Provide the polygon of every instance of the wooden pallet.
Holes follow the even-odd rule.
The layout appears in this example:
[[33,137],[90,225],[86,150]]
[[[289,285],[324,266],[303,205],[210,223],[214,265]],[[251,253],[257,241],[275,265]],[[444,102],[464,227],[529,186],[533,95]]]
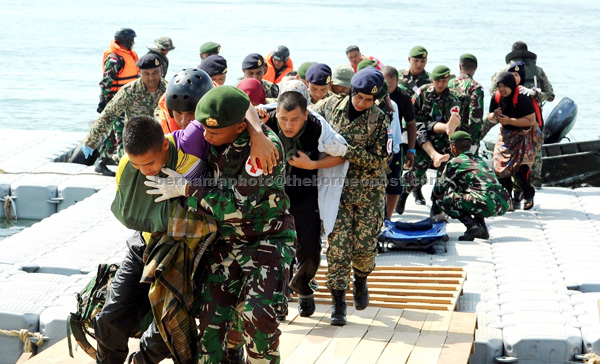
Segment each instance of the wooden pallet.
[[[368,283],[370,298],[369,306],[402,309],[446,310],[452,311],[456,306],[459,297],[467,274],[462,268],[454,267],[390,267],[382,266],[377,268],[368,276]],[[315,278],[319,286],[314,298],[317,303],[331,304],[331,295],[325,286],[327,268],[321,267]],[[352,305],[352,288],[347,292],[346,299],[348,304]]]
[[[348,324],[342,328],[329,325],[330,311],[330,296],[324,285],[325,269],[320,270],[317,277],[319,284],[316,300],[327,304],[318,304],[316,312],[308,318],[298,316],[297,303],[290,303],[287,320],[281,323],[280,351],[283,364],[334,364],[338,363],[363,364],[466,364],[471,353],[476,325],[476,313],[453,312],[466,276],[462,268],[412,267],[378,267],[368,278],[371,301],[367,309],[358,312],[352,306],[348,306]],[[68,357],[66,339],[28,360],[25,364],[56,364],[60,363],[89,364],[95,362],[81,350],[75,351],[75,359]],[[132,350],[137,344],[133,339],[130,346]],[[349,293],[347,301],[351,303],[352,299]],[[173,363],[167,360],[162,363]]]

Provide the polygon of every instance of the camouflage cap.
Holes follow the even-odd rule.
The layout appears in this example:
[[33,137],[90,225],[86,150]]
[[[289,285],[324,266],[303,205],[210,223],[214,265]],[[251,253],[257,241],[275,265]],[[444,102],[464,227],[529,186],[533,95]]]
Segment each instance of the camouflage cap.
[[138,59],[138,60],[135,64],[139,69],[143,70],[156,68],[160,66],[161,64],[159,58],[156,54],[152,53],[147,53]]
[[415,46],[410,50],[409,55],[410,57],[415,58],[426,59],[428,54],[427,50],[422,46]]
[[359,71],[352,77],[351,82],[352,87],[357,91],[365,94],[374,96],[378,94],[382,87],[384,82],[384,78],[382,73],[374,67],[369,67]]
[[220,44],[213,42],[207,42],[203,44],[202,44],[200,48],[200,53],[210,53],[217,54],[220,52],[221,46]]
[[226,85],[213,88],[209,91],[201,98],[196,107],[195,114],[195,118],[204,126],[208,128],[217,129],[233,125],[239,122],[243,119],[251,101],[245,92],[235,87]]
[[351,80],[354,75],[354,72],[351,66],[344,64],[345,65],[340,65],[335,68],[332,77],[332,81],[333,85],[335,85],[349,88],[351,85]]
[[448,78],[450,75],[450,70],[447,66],[441,65],[436,67],[435,67],[433,71],[431,73],[431,79],[435,81],[444,78]]
[[175,46],[174,46],[171,38],[166,36],[162,36],[154,41],[155,45],[160,48],[170,51],[175,49]]
[[464,53],[466,54],[462,54],[459,59],[461,61],[465,60],[469,60],[473,62],[477,65],[477,59],[474,55],[469,53]]
[[357,69],[357,71],[359,71],[365,68],[370,67],[376,67],[377,65],[377,61],[369,59],[364,59],[358,64]]
[[316,62],[303,62],[299,67],[297,71],[300,78],[302,79],[306,79],[306,74],[307,70]]
[[464,131],[456,131],[449,136],[449,140],[451,143],[460,141],[467,140],[471,141],[472,140],[470,134]]

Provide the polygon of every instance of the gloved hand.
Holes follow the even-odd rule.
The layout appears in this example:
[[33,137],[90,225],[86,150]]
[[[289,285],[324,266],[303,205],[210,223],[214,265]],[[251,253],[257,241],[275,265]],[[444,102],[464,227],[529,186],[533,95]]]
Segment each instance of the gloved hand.
[[532,89],[521,86],[520,88],[519,86],[519,93],[530,97],[534,97],[536,93],[536,90],[537,89],[533,88]]
[[347,146],[341,143],[337,140],[333,138],[333,144],[325,145],[324,146],[325,152],[330,155],[335,157],[339,156],[342,157],[346,154],[347,150]]
[[85,159],[87,159],[93,154],[94,150],[94,149],[87,146],[88,145],[83,144],[81,148],[82,153],[83,152]]
[[97,110],[98,113],[102,113],[102,112],[106,106],[107,104],[107,102],[103,100],[101,101],[100,101],[98,105]]
[[143,183],[152,189],[147,190],[146,193],[150,195],[159,195],[155,200],[155,202],[160,202],[172,198],[186,195],[186,189],[189,182],[187,179],[177,172],[169,168],[162,168],[161,171],[169,176],[165,178],[156,176],[146,176],[147,180]]

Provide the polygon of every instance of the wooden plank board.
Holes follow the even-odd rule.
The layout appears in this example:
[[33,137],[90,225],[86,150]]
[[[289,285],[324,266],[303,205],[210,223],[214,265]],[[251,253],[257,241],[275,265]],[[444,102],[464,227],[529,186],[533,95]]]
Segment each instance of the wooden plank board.
[[407,332],[397,331],[393,335],[378,361],[377,364],[402,364],[406,363],[411,354],[414,347],[420,335],[420,332]]
[[420,335],[412,351],[407,364],[413,364],[436,363],[440,354],[447,337],[446,332],[427,332]]
[[336,336],[331,341],[327,348],[315,363],[316,364],[341,364],[346,363],[361,340],[367,331],[367,327],[358,325],[354,326],[345,326],[343,330],[340,330]]
[[286,339],[280,339],[280,354],[282,358],[288,358],[300,343],[301,343],[305,336],[313,330],[321,320],[328,320],[328,314],[330,307],[322,305],[317,305],[315,312],[311,317],[303,317],[297,316],[292,323],[283,328],[281,337]]
[[369,331],[376,331],[393,332],[401,316],[402,316],[403,310],[384,308],[380,308],[378,313],[369,327]]
[[466,363],[468,362],[473,346],[476,324],[477,318],[476,314],[459,312],[454,312],[452,318],[448,332],[447,338],[438,360],[438,364],[443,364]]
[[423,310],[404,310],[401,316],[395,329],[396,332],[420,333],[422,327],[427,316],[427,311]]
[[388,344],[394,333],[393,331],[369,330],[359,343],[347,362],[349,364],[376,364]]

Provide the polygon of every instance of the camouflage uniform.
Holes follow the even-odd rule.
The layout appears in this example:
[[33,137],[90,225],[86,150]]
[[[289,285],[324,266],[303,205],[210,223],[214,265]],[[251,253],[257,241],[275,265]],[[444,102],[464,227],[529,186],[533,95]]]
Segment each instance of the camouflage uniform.
[[[538,102],[541,111],[544,103],[548,100],[554,99],[555,95],[551,84],[547,76],[542,68],[536,65],[535,66],[535,75],[537,79],[537,86],[541,92],[537,92],[533,98]],[[542,153],[540,149],[536,155],[536,157],[531,169],[531,184],[537,187],[541,186],[542,180]],[[508,69],[513,62],[522,61],[527,64],[526,60],[516,58],[506,65],[492,77],[492,83],[490,87],[490,95],[493,97],[497,88],[496,82],[496,78],[498,74]],[[486,120],[482,132],[482,139],[492,127],[496,125]],[[535,85],[533,78],[524,80],[523,85],[528,88],[533,88]]]
[[[327,93],[325,95],[322,99],[325,99],[333,95],[334,95],[334,93],[330,91],[327,91]],[[310,96],[310,99],[312,103],[312,96]],[[310,89],[309,91],[309,96],[310,94]]]
[[481,134],[484,111],[484,91],[482,86],[469,75],[462,74],[450,81],[447,87],[461,97],[462,102],[461,111],[461,120],[465,121],[468,120],[468,128],[465,130],[470,134],[472,141],[472,145],[478,145],[481,140]]
[[277,98],[279,95],[279,87],[275,84],[269,81],[263,79],[261,82],[265,91],[267,99],[268,98]]
[[[448,136],[444,133],[438,134],[433,131],[434,125],[439,122],[445,123],[449,120],[452,110],[457,110],[460,114],[460,108],[461,102],[459,97],[453,92],[447,89],[441,94],[437,94],[433,84],[429,84],[420,87],[413,97],[417,128],[417,143],[419,147],[416,154],[413,167],[403,175],[403,193],[409,194],[417,185],[422,185],[426,183],[426,170],[433,167],[433,163],[430,157],[420,146],[425,142],[430,141],[437,152],[443,154],[450,154]],[[460,126],[455,130],[463,130],[468,132],[468,126],[461,122]],[[443,168],[442,165],[438,170],[438,178]]]
[[419,88],[424,85],[432,82],[432,81],[428,72],[424,71],[419,75],[415,76],[410,73],[409,69],[403,69],[399,76],[398,86],[405,91],[412,97]]
[[223,184],[217,187],[195,186],[190,187],[191,196],[188,200],[190,209],[200,214],[208,214],[214,218],[224,239],[214,244],[207,254],[203,269],[204,273],[200,283],[200,324],[199,363],[221,363],[226,344],[225,335],[236,319],[236,307],[243,307],[242,317],[249,363],[279,363],[279,340],[280,332],[276,318],[278,310],[287,302],[287,283],[290,277],[290,265],[293,258],[296,236],[293,219],[289,212],[290,202],[284,191],[284,177],[283,146],[275,134],[264,126],[263,131],[277,147],[279,154],[278,163],[272,176],[263,176],[262,170],[252,168],[249,162],[251,140],[246,130],[233,143],[221,148],[211,147],[208,162],[214,174],[214,180]]
[[475,155],[469,151],[465,151],[448,162],[440,177],[437,181],[432,194],[435,208],[454,218],[459,218],[466,215],[474,215],[480,217],[502,216],[508,209],[508,194],[498,181],[494,173],[480,156]]
[[123,125],[117,125],[113,122],[117,117],[123,113],[125,114],[125,123],[130,117],[145,115],[153,117],[159,99],[165,91],[167,82],[162,78],[157,91],[153,93],[148,92],[141,78],[123,86],[109,103],[95,122],[83,143],[91,148],[96,148],[109,129],[113,128],[116,134],[117,152],[112,158],[118,161],[124,154],[121,139]]
[[387,150],[387,131],[390,125],[390,120],[375,104],[352,122],[348,120],[348,110],[351,97],[334,95],[319,102],[311,108],[323,116],[339,134],[343,136],[348,143],[348,149],[344,158],[350,162],[340,202],[339,210],[333,231],[328,237],[329,245],[327,252],[328,270],[326,286],[331,290],[348,290],[352,267],[357,276],[364,277],[374,269],[377,252],[377,239],[384,215],[385,177],[385,168],[389,154]]

